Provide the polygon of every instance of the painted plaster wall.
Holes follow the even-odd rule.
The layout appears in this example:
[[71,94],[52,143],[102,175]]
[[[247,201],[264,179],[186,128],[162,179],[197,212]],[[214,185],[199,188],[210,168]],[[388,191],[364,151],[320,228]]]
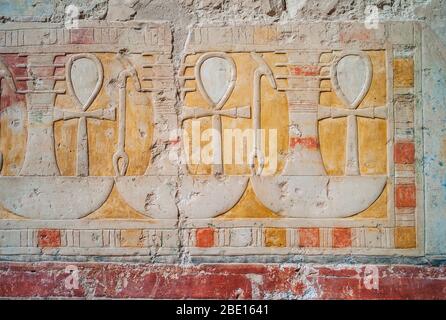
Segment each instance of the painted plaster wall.
[[[251,183],[235,207],[213,220],[187,225],[188,217],[179,212],[173,228],[160,230],[140,228],[138,223],[152,224],[148,217],[125,203],[115,187],[104,205],[80,224],[67,227],[59,221],[49,223],[42,221],[29,230],[15,231],[14,222],[19,226],[23,219],[0,207],[1,230],[0,297],[171,298],[302,299],[329,298],[345,299],[358,298],[445,298],[444,266],[432,267],[425,265],[443,265],[446,260],[446,39],[446,1],[442,0],[170,0],[52,0],[0,0],[1,27],[20,26],[14,23],[63,23],[67,21],[66,7],[71,4],[77,7],[82,24],[164,20],[173,37],[166,36],[173,66],[174,109],[179,112],[182,107],[205,107],[207,101],[196,91],[181,100],[182,76],[193,76],[192,69],[181,73],[186,63],[194,64],[201,54],[194,51],[200,44],[189,34],[204,34],[201,29],[212,24],[222,27],[260,25],[260,41],[269,41],[273,28],[294,23],[305,25],[314,23],[308,32],[319,39],[317,26],[328,22],[343,23],[357,22],[360,30],[370,19],[366,7],[372,5],[379,9],[379,25],[388,24],[386,37],[391,35],[393,43],[402,44],[391,58],[393,68],[385,68],[386,55],[383,49],[368,50],[375,76],[362,108],[385,104],[387,94],[396,92],[401,100],[395,104],[395,114],[418,129],[411,141],[399,140],[391,151],[386,150],[386,130],[391,121],[361,118],[359,135],[361,172],[380,175],[394,164],[404,180],[405,170],[416,172],[414,187],[402,185],[395,209],[401,218],[397,228],[390,230],[395,238],[383,238],[377,228],[390,214],[389,200],[394,197],[389,185],[372,207],[346,220],[347,228],[334,223],[321,228],[317,223],[302,225],[279,221],[278,215],[260,203]],[[149,123],[156,104],[128,80],[127,119],[131,124],[127,129],[129,163],[128,176],[141,176],[152,163],[156,169],[164,168],[163,162],[150,162],[163,148],[163,144],[150,145],[158,133]],[[0,148],[4,155],[2,176],[18,176],[26,147],[25,117],[25,98],[12,94],[3,84],[2,93],[14,97],[17,108],[2,109],[9,104],[2,99],[1,135]],[[288,130],[287,93],[274,91],[265,80],[261,85],[265,101],[261,127],[279,127],[279,171],[284,169],[286,148],[302,145],[309,149],[317,148],[319,142],[301,137],[293,138]],[[111,160],[119,134],[111,121],[94,120],[88,124],[90,176],[114,176],[114,169]],[[328,175],[344,174],[346,118],[322,120],[319,124],[320,149]],[[54,126],[57,163],[63,176],[76,176],[76,154],[77,120],[57,121]],[[229,52],[237,67],[239,78],[227,108],[249,105],[253,86],[252,72],[257,67],[247,52]],[[91,109],[98,110],[117,101],[118,90],[113,81],[121,67],[115,59],[115,53],[97,53],[104,68],[104,85]],[[267,227],[253,233],[252,225],[234,227],[233,219],[260,219]],[[269,51],[263,57],[276,75],[284,71],[275,65],[286,61]],[[320,96],[320,105],[342,107],[342,103],[332,91]],[[223,127],[250,128],[250,119],[223,119]],[[73,262],[79,275],[80,286],[73,289],[65,284]],[[224,166],[225,172],[235,175],[249,173],[248,166]],[[28,58],[5,54],[1,58],[8,64],[25,64]],[[71,110],[72,104],[67,96],[61,95],[55,100],[58,106]],[[208,174],[213,171],[210,165],[195,165],[188,170]],[[379,289],[369,288],[370,271],[377,272]],[[80,255],[65,249],[78,239],[83,250]],[[412,103],[408,97],[418,90],[413,113],[406,113],[405,107]],[[403,22],[414,23],[415,28],[392,33]],[[294,69],[295,76],[313,75],[314,69]],[[335,29],[325,28],[329,45],[337,35]],[[351,225],[366,225],[365,230],[354,234]],[[352,39],[367,42],[368,38],[352,32]],[[404,45],[413,34],[419,36],[419,42]],[[202,129],[212,126],[210,119],[201,120]],[[121,230],[114,230],[116,221],[124,221]],[[392,70],[394,83],[388,84],[388,71]],[[204,51],[220,51],[218,43]],[[352,248],[354,244],[365,247],[357,252]],[[181,207],[181,196],[172,208]],[[109,251],[113,241],[120,248]],[[65,56],[55,63],[66,64]],[[135,54],[131,62],[140,63]],[[213,34],[224,38],[218,29]],[[414,218],[415,207],[421,214]],[[392,247],[387,251],[381,248],[386,245]],[[300,248],[291,250],[290,243]],[[184,126],[191,129],[188,119]],[[157,185],[169,184],[160,180]],[[411,136],[398,132],[404,138]],[[150,262],[138,264],[124,262]]]
[[446,196],[444,187],[445,172],[443,166],[443,156],[444,152],[441,146],[444,145],[444,108],[439,107],[446,102],[444,87],[445,83],[444,69],[445,71],[444,42],[436,40],[436,34],[442,34],[444,29],[444,23],[442,28],[435,29],[435,25],[439,22],[434,21],[432,28],[427,30],[425,34],[427,42],[433,44],[432,46],[427,46],[423,60],[426,62],[424,71],[423,84],[426,94],[423,94],[424,106],[424,117],[423,121],[425,129],[424,144],[425,189],[429,190],[426,194],[426,253],[436,255],[444,255],[446,249],[444,245],[445,237],[444,228],[442,231],[445,221],[445,215],[442,209]]
[[[81,20],[96,21],[168,20],[173,33],[172,59],[175,73],[179,73],[186,48],[186,43],[190,29],[216,23],[222,26],[245,24],[281,25],[292,22],[336,22],[357,21],[361,23],[368,19],[365,10],[368,5],[376,5],[379,10],[379,21],[383,23],[390,21],[418,21],[422,27],[422,97],[418,103],[419,108],[416,112],[424,130],[417,135],[416,144],[424,146],[416,150],[416,164],[421,170],[417,177],[425,193],[419,201],[424,202],[424,225],[418,225],[423,228],[421,253],[411,257],[384,258],[377,254],[367,258],[359,255],[348,256],[347,260],[368,262],[379,261],[405,261],[413,262],[428,261],[432,259],[441,261],[446,253],[446,218],[444,209],[446,205],[445,169],[446,159],[444,129],[446,96],[445,89],[446,3],[442,0],[422,1],[347,1],[251,0],[246,1],[236,0],[200,0],[168,1],[164,0],[102,1],[91,1],[13,1],[0,1],[0,16],[4,23],[35,21],[44,22],[66,22],[65,8],[69,3],[78,6]],[[68,175],[74,172],[72,152],[75,142],[70,139],[76,126],[65,125],[63,134],[60,123],[55,125],[55,138],[65,142],[56,150],[61,171]],[[133,175],[142,174],[151,155],[137,153],[141,148],[145,148],[152,137],[151,128],[140,128],[144,135],[129,154],[139,159],[130,165],[129,170]],[[302,261],[328,261],[336,258],[328,256],[313,257],[290,255],[278,258],[273,255],[260,257],[227,257],[227,261]],[[263,212],[262,218],[270,218],[272,213],[259,206],[250,195],[246,193],[244,209],[234,208],[226,214],[230,217],[250,214],[246,209],[254,206],[257,212]],[[122,204],[116,195],[112,194],[108,204],[90,219],[113,218]],[[104,153],[99,155],[97,161],[93,159],[91,169],[97,175],[112,173],[112,167],[94,166],[104,157],[110,156],[106,147]],[[336,163],[343,152],[325,150],[326,158],[332,157],[331,166],[333,172],[342,171],[342,165]],[[285,235],[273,228],[267,232],[271,244],[280,247]],[[127,240],[130,247],[138,240],[140,234],[129,232]],[[234,57],[239,67],[249,68],[245,56]],[[128,104],[148,104],[136,93]],[[201,234],[205,247],[212,231],[202,228]],[[199,97],[188,96],[186,103],[193,105],[202,102]],[[377,165],[372,170],[385,170],[385,159],[377,159]],[[402,237],[402,247],[413,240],[414,235]],[[128,218],[141,218],[138,212],[128,211]],[[113,68],[113,64],[104,62],[106,75]],[[128,118],[137,119],[141,114],[129,113]],[[320,131],[330,137],[330,126]],[[211,260],[215,257],[198,257],[198,261]],[[107,123],[97,124],[102,130],[106,130]],[[277,95],[275,103],[280,104],[283,97]],[[99,95],[97,105],[106,103]],[[189,262],[188,252],[183,252],[183,258]],[[246,102],[240,97],[233,105]],[[374,130],[385,132],[385,128],[377,126]],[[408,70],[402,61],[402,74]],[[176,88],[180,90],[181,84],[176,79]],[[117,138],[113,135],[110,144],[114,144]],[[105,61],[109,58],[104,55],[100,61]],[[379,52],[375,52],[375,59],[379,59]],[[234,173],[241,169],[229,168]],[[333,102],[333,98],[327,97],[327,101]],[[203,167],[205,173],[211,169]],[[321,143],[322,150],[327,147]],[[43,238],[52,238],[50,234]],[[378,95],[383,91],[377,89]]]

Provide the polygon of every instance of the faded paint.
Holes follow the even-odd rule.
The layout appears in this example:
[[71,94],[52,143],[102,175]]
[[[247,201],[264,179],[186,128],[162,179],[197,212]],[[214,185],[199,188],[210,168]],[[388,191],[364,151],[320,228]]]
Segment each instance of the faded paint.
[[43,20],[49,18],[54,10],[55,9],[53,1],[47,0],[36,2],[33,0],[17,0],[13,1],[5,0],[0,0],[0,9],[1,15],[5,16],[14,17],[38,17]]
[[120,234],[120,238],[121,244],[124,247],[142,247],[145,245],[146,239],[147,237],[144,235],[143,230],[139,229],[127,229],[125,230],[121,230]]
[[414,83],[414,63],[413,59],[394,59],[394,87],[399,88],[413,87]]
[[[387,173],[387,126],[385,120],[374,119],[358,118],[358,134],[359,150],[360,172],[365,175],[382,174]],[[328,175],[344,175],[345,161],[346,131],[347,123],[346,118],[341,118],[337,119],[327,119],[319,122],[319,127],[320,147],[326,170]],[[363,108],[385,105],[387,96],[386,91],[386,81],[385,52],[381,51],[371,51],[367,53],[371,58],[373,70],[373,76],[370,90],[358,108]],[[387,215],[387,193],[385,190],[370,208],[359,214],[355,218],[385,218]],[[321,105],[340,107],[345,107],[334,92],[322,92],[320,98]],[[323,59],[327,60],[331,58],[327,54]],[[322,87],[327,85],[323,80]]]
[[416,229],[413,227],[397,227],[395,230],[395,237],[396,247],[401,248],[412,248],[416,247]]
[[[287,103],[285,95],[274,90],[269,84],[266,79],[263,79],[261,88],[262,94],[262,113],[261,125],[266,133],[266,143],[264,151],[265,156],[269,154],[269,139],[268,130],[273,129],[277,130],[278,159],[277,170],[277,174],[280,173],[284,165],[284,158],[283,154],[288,150],[288,116]],[[223,109],[229,109],[234,107],[247,106],[252,106],[252,95],[247,93],[252,93],[253,71],[257,66],[247,53],[230,54],[235,62],[237,70],[237,79],[234,90]],[[233,151],[223,148],[223,159],[232,153],[232,158],[233,164],[224,164],[224,171],[226,175],[249,175],[250,171],[247,161],[247,155],[249,155],[250,151],[243,153],[243,164],[236,164],[235,151],[235,139],[233,139]],[[239,129],[242,133],[245,129],[252,128],[252,119],[233,119],[226,117],[222,117],[222,129]],[[186,94],[184,105],[194,107],[210,108],[205,101],[198,90]],[[188,164],[189,172],[196,175],[211,174],[211,166],[202,163],[198,164]],[[281,56],[268,53],[264,55],[266,60],[274,70],[279,69],[274,64],[284,60]],[[190,152],[192,152],[192,143],[191,120],[186,120],[184,127],[189,137],[184,143],[188,143]],[[193,121],[200,121],[201,133],[207,129],[211,128],[211,124],[210,117],[197,119]],[[190,64],[195,63],[200,55],[189,55],[184,63]],[[187,88],[192,88],[196,87],[195,81],[187,80],[184,86]],[[184,76],[192,76],[194,71],[193,68],[187,68]],[[202,141],[201,149],[210,142]],[[222,146],[225,146],[224,134]],[[268,162],[264,168],[268,170]]]
[[285,247],[286,245],[286,229],[276,228],[269,228],[265,230],[265,245],[268,247]]
[[[189,24],[206,25],[215,21],[244,20],[249,25],[252,21],[266,23],[253,29],[252,42],[269,46],[270,41],[283,37],[289,44],[320,40],[313,35],[328,35],[317,47],[339,40],[340,45],[380,40],[383,33],[394,46],[393,70],[387,70],[385,50],[365,51],[371,57],[373,69],[372,86],[358,109],[386,105],[388,72],[393,71],[395,100],[405,98],[409,107],[412,93],[416,101],[413,109],[399,110],[395,102],[395,114],[401,126],[394,137],[387,137],[387,120],[358,117],[359,171],[364,176],[396,174],[395,185],[387,184],[379,198],[366,210],[346,219],[327,220],[321,227],[317,221],[305,220],[303,225],[288,222],[261,204],[249,182],[240,200],[228,211],[215,219],[197,220],[190,226],[180,210],[175,229],[136,228],[138,224],[155,225],[162,220],[151,219],[131,208],[114,188],[104,205],[83,220],[73,222],[68,228],[0,229],[0,246],[3,253],[26,244],[28,250],[41,249],[47,258],[69,249],[75,240],[88,247],[88,255],[103,255],[102,250],[116,246],[136,261],[155,247],[154,260],[162,250],[175,247],[173,255],[178,261],[265,261],[271,257],[260,258],[247,253],[266,248],[274,259],[293,262],[309,258],[313,252],[322,261],[334,259],[332,253],[350,254],[349,259],[375,262],[376,257],[363,258],[351,253],[362,246],[362,253],[384,255],[390,254],[383,247],[402,250],[393,251],[386,262],[430,262],[431,256],[446,256],[446,135],[444,133],[446,84],[442,71],[446,68],[444,0],[422,1],[424,8],[409,8],[403,2],[380,8],[380,19],[404,21],[423,20],[423,47],[409,43],[418,30],[401,26],[400,22],[390,25],[385,31],[381,22],[378,29],[364,30],[362,23],[342,26],[340,29],[322,23],[303,27],[296,36],[292,29],[286,29],[288,21],[364,19],[363,3],[350,5],[348,0],[340,0],[322,5],[310,0],[297,9],[295,1],[244,1],[242,6],[230,0],[216,6],[213,1],[153,1],[146,5],[97,0],[79,4],[84,18],[102,18],[107,14],[107,20],[167,19],[174,22],[173,59],[176,73]],[[95,297],[172,297],[190,298],[442,298],[444,283],[442,282],[443,268],[378,266],[382,288],[370,292],[361,281],[366,271],[364,266],[192,266],[187,271],[178,266],[150,266],[142,271],[125,265],[80,265],[87,278],[80,290],[68,293],[59,287],[54,277],[62,277],[63,265],[18,265],[0,264],[0,296],[87,296],[93,291]],[[274,91],[266,79],[262,80],[262,128],[278,128],[279,152],[278,175],[283,171],[287,154],[293,148],[320,149],[327,175],[344,175],[347,123],[346,118],[321,120],[318,125],[319,140],[315,137],[299,137],[299,128],[295,128],[297,137],[288,140],[288,103],[285,93]],[[169,99],[165,95],[139,93],[131,79],[127,84],[126,150],[130,160],[126,176],[142,176],[150,162],[170,146],[162,140],[154,140],[151,98]],[[1,173],[4,176],[18,176],[26,144],[26,112],[24,95],[16,95],[3,89],[0,110],[0,151],[5,156]],[[118,140],[117,122],[88,119],[90,176],[114,176],[112,157]],[[0,1],[2,20],[48,20],[63,23],[63,11],[68,2],[41,1],[31,6],[29,1]],[[57,164],[63,176],[75,176],[78,119],[54,123]],[[252,73],[256,66],[247,53],[230,53],[237,65],[238,82],[224,109],[252,104]],[[105,69],[104,85],[90,110],[117,105],[116,75],[123,67],[112,53],[97,53]],[[81,45],[93,44],[101,35],[83,28],[69,32],[67,42]],[[295,76],[312,77],[327,74],[327,69],[300,61],[289,72]],[[275,74],[287,73],[287,68],[275,66],[277,62],[286,62],[286,54],[269,52],[263,56]],[[27,59],[3,53],[1,59],[9,66],[14,76],[25,76],[24,69],[14,67]],[[223,128],[251,129],[251,119],[222,119]],[[336,94],[323,92],[320,97],[320,105],[344,108]],[[225,165],[225,175],[251,175],[247,165]],[[198,92],[186,94],[186,106],[208,107]],[[24,219],[0,208],[0,218],[7,224],[22,223],[15,220]],[[190,175],[210,175],[210,165],[189,166]],[[246,34],[228,29],[216,42],[225,43],[229,36],[239,37],[241,43]],[[70,109],[74,105],[66,95],[58,94],[56,107]],[[21,39],[0,35],[0,46]],[[123,228],[93,227],[122,221]],[[332,53],[324,53],[319,62],[328,64],[332,58]],[[148,208],[158,194],[145,193]],[[280,186],[282,193],[297,192],[285,183]],[[151,173],[164,169],[164,159],[155,165]],[[393,255],[393,252],[420,256],[405,259]],[[210,119],[200,119],[202,130],[210,127]],[[188,56],[186,63],[194,63],[200,54]],[[182,199],[183,195],[174,194],[175,208]],[[164,128],[170,128],[165,118],[157,120]],[[331,88],[330,81],[322,80],[321,88]],[[294,246],[295,254],[279,255]],[[278,80],[279,87],[287,87],[287,80]],[[140,59],[122,50],[123,55],[131,59]],[[25,81],[17,83],[19,89],[26,89]],[[195,87],[194,81],[186,81],[186,87]],[[26,270],[37,267],[38,276]],[[56,83],[56,89],[63,89],[64,83]],[[74,224],[88,225],[87,231]],[[422,81],[422,101],[418,90]],[[178,138],[170,142],[178,148]],[[395,142],[394,148],[389,152],[389,143]],[[420,65],[418,54],[422,51],[423,58]],[[63,70],[56,70],[55,75],[63,75]],[[164,284],[162,293],[156,286]],[[193,75],[190,67],[185,75]],[[64,56],[57,63],[65,63]],[[53,33],[46,35],[52,41]]]
[[[417,140],[424,144],[423,163],[417,162],[420,166],[424,164],[424,188],[430,191],[425,194],[426,212],[426,253],[434,255],[446,255],[446,231],[446,217],[444,208],[446,207],[446,168],[442,163],[442,142],[446,136],[444,132],[444,124],[446,117],[446,92],[444,89],[446,86],[446,79],[443,72],[446,68],[446,47],[444,43],[440,41],[433,31],[426,28],[423,37],[426,44],[423,48],[423,114],[424,140]],[[446,31],[443,20],[442,29],[438,30],[438,34],[444,34]]]
[[[199,299],[338,299],[346,300],[359,299],[445,299],[445,275],[446,271],[444,267],[417,266],[351,265],[340,264],[336,265],[272,264],[242,264],[222,265],[207,264],[183,267],[176,265],[80,263],[75,265],[79,271],[79,287],[70,289],[65,286],[66,268],[69,264],[59,263],[40,263],[31,265],[22,263],[6,263],[0,266],[0,297],[43,297],[100,298]],[[370,271],[373,266],[377,273],[378,289],[370,287]]]

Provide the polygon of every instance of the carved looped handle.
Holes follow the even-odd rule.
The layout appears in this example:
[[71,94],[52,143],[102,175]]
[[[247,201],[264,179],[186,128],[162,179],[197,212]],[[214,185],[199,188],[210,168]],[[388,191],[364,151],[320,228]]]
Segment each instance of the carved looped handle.
[[[252,175],[260,176],[263,171],[265,163],[265,158],[261,148],[261,132],[260,134],[261,126],[261,80],[264,75],[267,78],[274,89],[276,89],[277,85],[271,69],[261,55],[252,51],[251,56],[257,64],[257,67],[254,72],[253,93],[253,118],[252,116],[253,127],[255,131],[254,138],[254,149],[250,157],[250,166]],[[258,166],[256,170],[256,161],[257,159]]]
[[118,113],[119,113],[118,136],[118,143],[117,150],[113,156],[113,165],[115,172],[116,176],[124,176],[127,170],[129,162],[129,158],[125,150],[125,138],[126,116],[126,94],[127,78],[132,78],[134,81],[134,85],[137,91],[141,90],[140,82],[137,76],[136,70],[132,67],[130,67],[121,71],[118,76],[119,100]]
[[[125,151],[121,150],[116,152],[113,156],[113,165],[115,172],[116,176],[123,176],[125,175],[128,168],[129,161],[129,157]],[[120,164],[121,161],[121,166]]]

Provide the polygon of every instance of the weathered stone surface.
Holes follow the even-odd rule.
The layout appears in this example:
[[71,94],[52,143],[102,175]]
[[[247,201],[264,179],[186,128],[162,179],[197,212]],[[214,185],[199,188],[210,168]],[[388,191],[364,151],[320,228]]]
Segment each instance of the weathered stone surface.
[[[423,250],[422,205],[423,188],[415,178],[420,172],[418,167],[410,168],[421,145],[416,140],[421,133],[414,107],[395,112],[401,119],[393,117],[394,101],[405,101],[398,109],[420,99],[418,77],[421,62],[414,48],[402,57],[400,45],[421,48],[421,29],[417,23],[383,23],[375,32],[356,22],[322,22],[312,24],[205,26],[191,28],[176,79],[171,54],[171,31],[166,23],[132,22],[82,22],[78,28],[65,29],[53,24],[4,25],[3,32],[10,35],[1,48],[5,57],[17,55],[26,57],[27,74],[17,77],[9,59],[2,63],[4,78],[9,79],[10,103],[20,103],[15,95],[25,95],[28,122],[19,133],[29,136],[22,145],[23,163],[6,153],[4,168],[21,167],[17,176],[0,176],[0,200],[7,214],[32,220],[1,221],[5,227],[27,230],[30,246],[36,242],[32,238],[43,221],[59,220],[56,228],[72,236],[73,247],[61,242],[61,254],[97,255],[95,248],[106,247],[117,254],[130,255],[135,251],[122,250],[131,244],[142,249],[151,245],[148,241],[137,242],[124,237],[111,241],[110,228],[118,235],[131,225],[142,232],[160,235],[156,245],[174,255],[183,248],[163,244],[163,232],[179,232],[182,246],[192,255],[270,253],[270,247],[278,247],[280,254],[292,254],[305,247],[308,252],[352,253],[417,255]],[[245,130],[246,145],[234,151],[239,163],[233,164],[231,136],[237,142],[237,131],[227,138],[226,130]],[[294,40],[314,28],[340,31],[338,38],[324,32]],[[412,228],[417,240],[405,241],[398,227]],[[391,129],[401,127],[415,134],[400,140]],[[255,203],[259,211],[255,219],[243,219],[252,208],[247,203]],[[350,239],[332,237],[339,228],[347,228]],[[393,33],[412,30],[405,44]],[[212,239],[202,233],[207,224],[215,227]],[[180,108],[176,110],[175,81],[179,83]],[[403,211],[410,224],[395,219],[397,211]],[[91,221],[92,229],[84,229],[81,217]],[[38,45],[38,34],[52,46]],[[267,149],[261,131],[267,130],[269,140]],[[202,127],[214,130],[207,139]],[[21,81],[26,81],[26,88],[14,88]],[[277,227],[282,228],[279,236],[270,233]],[[9,139],[15,133],[6,129],[5,138]],[[341,146],[338,150],[325,147],[334,144]],[[106,218],[110,227],[100,227]],[[21,254],[7,249],[6,254]],[[44,38],[44,30],[53,36]],[[368,228],[379,222],[379,228]],[[55,227],[48,221],[46,228]]]
[[[152,265],[106,264],[84,263],[73,265],[61,263],[43,263],[39,264],[5,263],[0,266],[0,296],[29,298],[38,296],[43,298],[80,297],[91,299],[98,298],[118,298],[183,299],[187,298],[204,299],[342,299],[445,299],[445,275],[446,269],[442,267],[366,265],[306,265],[282,266],[275,264],[261,265],[257,264],[209,265],[183,267],[175,265]],[[75,280],[78,286],[72,286]],[[376,278],[371,277],[376,273]]]
[[[446,146],[444,137],[446,10],[445,0],[418,1],[212,0],[41,1],[33,5],[26,1],[0,1],[0,258],[10,260],[88,260],[92,259],[187,263],[207,261],[292,262],[320,257],[322,263],[338,256],[370,263],[383,258],[390,263],[440,261],[446,258],[445,180]],[[221,290],[210,285],[196,297],[253,298],[261,292],[261,298],[284,297],[282,292],[259,290],[259,279],[235,271],[234,280],[241,283]],[[352,297],[390,297],[391,281],[377,296],[358,289]],[[291,290],[293,297],[307,297],[305,291],[306,280]],[[190,290],[167,292],[164,297],[195,297]],[[222,270],[208,270],[217,284],[225,282]],[[0,296],[27,295],[11,287]],[[319,291],[314,297],[345,297]],[[48,297],[56,285],[37,294]],[[186,277],[194,277],[201,267],[195,267]],[[330,288],[335,282],[326,282],[323,274],[321,284]],[[123,297],[141,296],[134,290]],[[416,297],[430,297],[428,289]],[[180,267],[165,266],[169,273]],[[122,297],[112,293],[103,293],[106,297]],[[287,281],[271,285],[291,286]],[[405,290],[394,297],[407,297]]]
[[110,0],[108,5],[107,20],[114,21],[124,21],[131,20],[136,14],[135,6],[139,3],[139,0],[127,0],[123,1],[115,0]]

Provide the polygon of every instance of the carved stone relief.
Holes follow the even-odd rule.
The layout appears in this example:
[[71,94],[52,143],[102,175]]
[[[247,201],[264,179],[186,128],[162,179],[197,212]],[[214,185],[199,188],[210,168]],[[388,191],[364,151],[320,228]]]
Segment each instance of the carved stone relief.
[[[311,25],[204,27],[191,29],[177,77],[180,88],[176,88],[171,52],[171,37],[168,24],[147,22],[91,23],[70,30],[44,23],[2,27],[0,47],[0,77],[2,109],[0,132],[0,204],[2,208],[0,232],[18,232],[21,241],[0,247],[0,254],[34,254],[40,251],[38,235],[41,228],[55,229],[61,241],[47,252],[63,255],[150,255],[146,248],[157,248],[157,254],[177,255],[181,244],[193,255],[279,254],[312,253],[419,254],[422,243],[422,207],[407,201],[407,194],[418,189],[415,164],[399,164],[393,150],[401,143],[414,143],[414,137],[402,137],[398,110],[398,101],[412,97],[406,104],[415,103],[419,88],[417,83],[398,88],[394,73],[402,46],[412,46],[413,76],[419,71],[419,32],[416,24],[382,24],[379,30],[367,30],[361,25],[346,23],[326,23],[338,32],[336,37],[312,32]],[[239,163],[225,162],[234,155],[228,147],[227,129],[248,132]],[[412,30],[413,36],[407,44],[393,43],[390,36],[396,26]],[[24,125],[15,131],[4,125],[13,108],[17,108],[16,116]],[[194,147],[209,151],[210,164],[195,160]],[[204,129],[212,130],[205,146],[189,138],[197,133],[202,136]],[[4,141],[10,142],[19,141],[11,151]],[[411,130],[417,134],[419,128],[412,122]]]

